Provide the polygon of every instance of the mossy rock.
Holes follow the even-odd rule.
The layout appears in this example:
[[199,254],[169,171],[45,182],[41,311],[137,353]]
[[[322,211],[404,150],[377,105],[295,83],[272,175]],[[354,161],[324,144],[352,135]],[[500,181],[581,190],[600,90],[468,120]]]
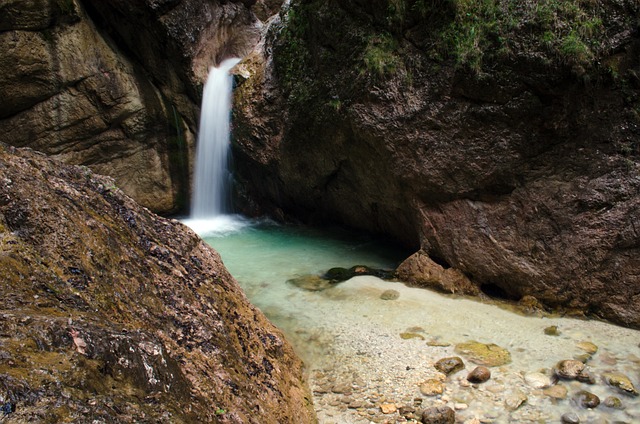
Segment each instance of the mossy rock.
[[474,341],[469,341],[469,342],[457,344],[455,347],[455,352],[468,358],[472,362],[477,364],[491,367],[500,366],[511,362],[511,356],[509,351],[495,344],[485,344]]

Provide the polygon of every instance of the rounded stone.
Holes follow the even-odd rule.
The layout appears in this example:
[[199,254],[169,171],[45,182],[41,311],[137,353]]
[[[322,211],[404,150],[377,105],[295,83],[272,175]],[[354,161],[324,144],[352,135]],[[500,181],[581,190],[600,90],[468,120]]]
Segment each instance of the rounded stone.
[[448,358],[443,358],[437,361],[434,367],[439,371],[447,375],[449,375],[465,368],[464,364],[461,358],[457,357],[446,357]]
[[621,400],[618,398],[614,396],[610,396],[606,398],[605,398],[603,402],[604,405],[609,408],[616,409],[624,409],[624,405],[623,405]]
[[551,386],[552,384],[551,379],[546,375],[542,373],[538,372],[533,372],[531,373],[527,373],[524,377],[525,381],[530,387],[538,389],[543,389]]
[[487,367],[483,366],[478,366],[471,371],[467,376],[467,380],[472,383],[482,383],[488,381],[491,377],[491,372]]
[[561,418],[561,422],[564,424],[579,424],[580,422],[579,416],[575,413],[573,412],[570,412],[563,414]]
[[446,406],[436,406],[424,410],[422,414],[421,419],[422,424],[455,424],[455,414],[454,410]]
[[546,335],[555,336],[559,336],[560,332],[559,334],[558,327],[556,326],[549,326],[544,329],[544,334]]
[[592,393],[587,391],[581,390],[575,394],[574,399],[577,404],[582,407],[591,409],[596,408],[600,404],[600,400],[598,396]]
[[380,295],[380,299],[385,300],[395,300],[399,298],[400,294],[397,290],[389,289],[387,290],[386,290]]
[[595,354],[598,350],[598,346],[591,342],[587,341],[581,341],[583,342],[579,342],[576,346],[587,353],[591,355]]

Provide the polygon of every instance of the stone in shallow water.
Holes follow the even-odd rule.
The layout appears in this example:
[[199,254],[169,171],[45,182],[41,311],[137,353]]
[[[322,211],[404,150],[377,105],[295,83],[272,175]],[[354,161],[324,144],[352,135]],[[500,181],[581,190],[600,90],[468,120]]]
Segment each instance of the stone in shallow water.
[[495,344],[485,344],[474,341],[463,343],[455,345],[455,352],[468,357],[471,362],[481,365],[492,367],[507,364],[511,362],[511,357],[509,351]]
[[465,367],[463,362],[461,358],[457,357],[446,357],[448,358],[443,358],[437,361],[434,367],[439,371],[447,375],[449,375],[458,371],[459,371]]
[[564,424],[579,424],[580,422],[579,416],[575,413],[573,412],[570,412],[563,414],[561,418],[561,422]]
[[593,343],[588,341],[584,341],[580,342],[576,345],[577,347],[591,355],[595,354],[598,350],[598,346]]
[[606,398],[605,398],[603,402],[603,405],[609,408],[616,409],[624,409],[624,405],[620,399],[614,396],[610,396]]
[[436,379],[430,379],[420,383],[420,391],[423,395],[428,396],[434,396],[442,394],[444,390],[444,383]]
[[435,407],[431,407],[424,410],[421,417],[421,422],[424,424],[455,424],[455,412],[450,408],[446,406],[437,406]]
[[486,367],[482,366],[478,366],[469,373],[467,377],[467,380],[472,383],[482,383],[487,381],[491,378],[491,374],[490,370]]
[[526,383],[531,387],[538,389],[550,387],[552,384],[551,379],[546,375],[542,373],[538,372],[534,372],[530,373],[527,373],[524,377]]
[[421,340],[424,340],[424,336],[421,335],[416,333],[406,332],[402,332],[404,333],[400,333],[400,337],[404,340],[412,339],[417,338]]
[[526,395],[522,392],[520,390],[516,390],[516,391],[508,395],[505,399],[505,406],[509,411],[514,411],[521,407],[528,399]]
[[585,369],[585,364],[579,361],[575,360],[562,360],[555,365],[554,371],[555,375],[561,378],[566,379],[577,379],[584,373]]
[[637,390],[631,381],[628,377],[620,373],[604,373],[602,376],[605,382],[609,385],[618,389],[622,392],[634,396],[638,396],[639,394]]
[[433,339],[427,342],[428,347],[429,346],[434,347],[447,347],[451,345],[451,343],[445,342],[440,341],[436,339]]
[[592,393],[587,391],[581,390],[576,393],[573,398],[576,404],[584,408],[591,408],[591,409],[595,408],[600,404],[600,400],[598,396]]
[[386,290],[381,294],[380,299],[385,300],[395,300],[399,298],[400,294],[397,290],[389,289],[390,290]]
[[544,334],[546,335],[555,336],[559,336],[560,334],[560,333],[557,326],[549,326],[544,329]]
[[545,389],[543,392],[544,395],[554,399],[565,399],[567,396],[568,391],[566,387],[562,385],[556,385]]
[[316,275],[304,275],[302,276],[287,280],[287,283],[291,284],[304,290],[311,291],[321,291],[329,288],[333,286],[331,282]]

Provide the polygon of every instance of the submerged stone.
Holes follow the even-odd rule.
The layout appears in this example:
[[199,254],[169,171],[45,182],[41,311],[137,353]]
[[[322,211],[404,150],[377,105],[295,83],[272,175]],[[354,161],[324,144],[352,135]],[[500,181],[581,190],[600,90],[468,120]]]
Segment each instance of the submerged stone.
[[560,399],[558,400],[565,399],[567,396],[568,390],[565,386],[561,385],[556,385],[547,388],[543,390],[543,394],[548,397],[555,399]]
[[581,390],[576,393],[573,398],[576,403],[580,406],[584,408],[591,409],[596,408],[600,404],[600,400],[598,396],[592,393],[587,391]]
[[416,333],[406,332],[402,332],[404,333],[400,333],[400,337],[404,340],[412,339],[417,338],[421,340],[422,340],[426,339],[421,335]]
[[429,340],[426,344],[429,346],[434,347],[447,347],[451,345],[451,343],[445,342],[440,341],[435,339],[431,339],[433,340]]
[[538,389],[550,387],[552,384],[551,379],[546,375],[542,373],[538,372],[526,373],[524,377],[526,383],[531,387]]
[[603,400],[603,405],[609,408],[616,409],[624,409],[624,405],[620,399],[614,396],[609,396]]
[[595,354],[598,350],[598,346],[591,342],[587,341],[581,341],[583,342],[579,342],[576,346],[587,353],[591,355]]
[[578,424],[580,423],[580,419],[578,415],[576,413],[572,412],[568,412],[568,413],[563,414],[561,418],[561,422],[564,424]]
[[620,373],[606,373],[602,375],[604,381],[609,385],[618,389],[623,393],[634,396],[638,396],[639,394],[637,390],[631,381],[628,377]]
[[468,357],[471,362],[481,365],[492,367],[503,365],[511,362],[511,356],[509,351],[495,344],[485,344],[474,341],[463,343],[455,345],[455,352]]
[[549,326],[544,329],[544,334],[552,336],[559,336],[560,334],[560,333],[557,326]]
[[386,290],[380,295],[380,299],[385,300],[395,300],[399,298],[400,294],[397,290],[389,289],[390,290]]
[[323,278],[330,281],[335,284],[346,281],[357,276],[364,276],[366,275],[375,276],[379,278],[388,280],[394,278],[394,271],[379,269],[363,265],[357,265],[348,269],[340,267],[335,267],[328,270],[322,277]]
[[509,411],[514,411],[521,407],[528,399],[526,395],[521,390],[517,390],[509,395],[505,398],[505,406]]
[[305,275],[287,280],[287,283],[295,286],[304,290],[311,291],[321,291],[325,290],[335,285],[331,281],[327,280],[316,275],[310,275]]

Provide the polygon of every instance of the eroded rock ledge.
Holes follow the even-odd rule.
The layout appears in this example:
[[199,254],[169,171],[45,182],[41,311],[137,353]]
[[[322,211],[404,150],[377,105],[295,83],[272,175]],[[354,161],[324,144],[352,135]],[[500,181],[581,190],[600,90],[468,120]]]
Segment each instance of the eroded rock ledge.
[[64,165],[41,154],[0,144],[0,294],[3,300],[0,312],[0,395],[3,403],[16,407],[10,418],[21,422],[143,422],[190,423],[213,422],[244,423],[306,423],[315,421],[309,395],[302,378],[302,364],[282,335],[247,299],[222,264],[219,255],[184,225],[154,215],[123,194],[111,178],[93,175],[88,168]]

